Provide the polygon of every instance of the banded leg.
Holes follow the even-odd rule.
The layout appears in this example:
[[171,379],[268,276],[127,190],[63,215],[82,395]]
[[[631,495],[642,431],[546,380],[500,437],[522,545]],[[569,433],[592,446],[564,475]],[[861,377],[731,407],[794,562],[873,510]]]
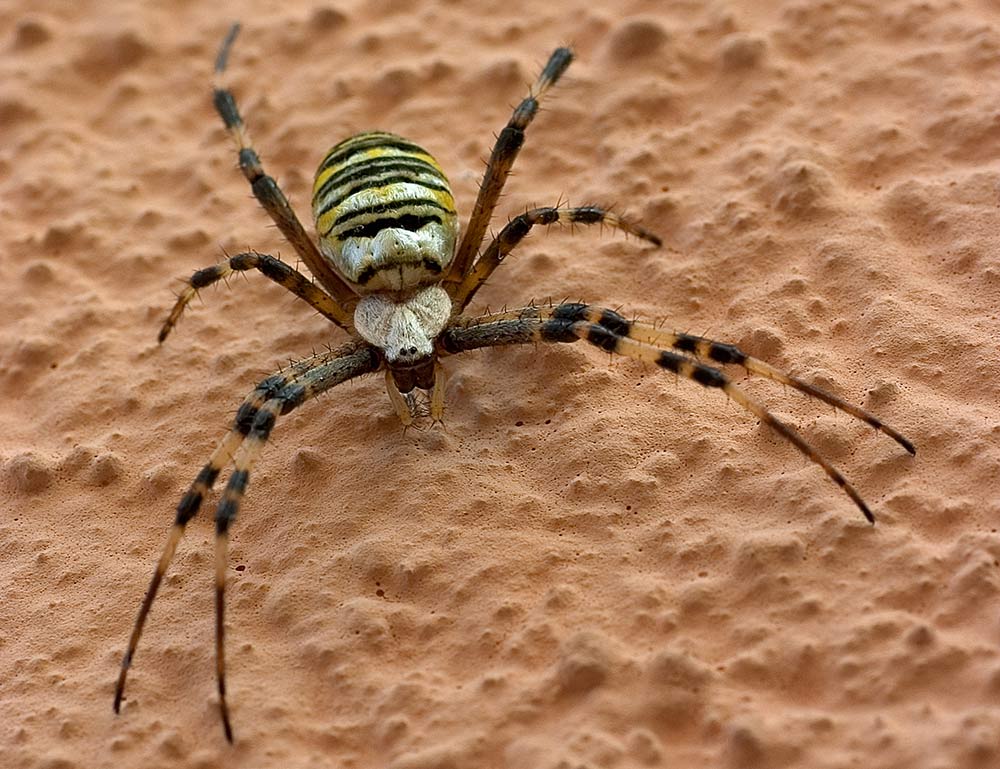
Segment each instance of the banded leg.
[[224,643],[225,588],[228,563],[228,530],[237,513],[249,481],[249,474],[260,455],[278,417],[289,412],[302,403],[348,379],[377,370],[381,364],[381,358],[372,346],[365,344],[359,350],[357,343],[349,345],[357,351],[346,357],[338,357],[305,370],[282,388],[273,398],[265,402],[257,412],[246,437],[237,450],[233,460],[234,468],[216,511],[216,555],[215,559],[216,615],[216,666],[220,711],[226,737],[230,743],[233,739],[226,694]]
[[321,314],[342,327],[347,327],[350,321],[345,321],[342,308],[322,290],[295,269],[271,255],[251,251],[238,254],[218,264],[196,271],[187,281],[168,317],[164,322],[157,339],[161,344],[173,329],[183,312],[199,290],[226,278],[234,272],[256,269],[268,278],[305,301]]
[[[149,612],[187,524],[192,519],[223,468],[246,454],[245,445],[250,440],[262,444],[261,437],[262,426],[272,422],[276,404],[280,405],[278,413],[286,413],[312,397],[340,383],[376,370],[381,364],[380,358],[371,346],[361,341],[355,341],[341,347],[298,362],[283,373],[273,375],[262,381],[244,401],[237,413],[233,427],[220,443],[178,504],[174,523],[138,613],[121,666],[114,697],[114,710],[119,713],[128,673]],[[226,530],[245,488],[248,475],[240,475],[238,466],[229,481],[223,503],[227,504]],[[233,740],[224,698],[224,676],[220,679],[221,707],[227,739]],[[217,628],[222,618],[218,587],[220,583],[219,558],[217,554],[216,564],[217,606]],[[241,488],[237,496],[233,490]]]
[[[482,347],[537,342],[574,342],[582,339],[603,350],[657,365],[708,388],[720,389],[731,399],[790,442],[811,461],[818,465],[852,500],[870,522],[874,524],[874,516],[859,494],[837,469],[791,427],[772,414],[768,409],[748,395],[720,370],[692,359],[683,354],[661,349],[617,333],[601,323],[581,318],[581,305],[567,304],[548,309],[526,308],[516,317],[509,313],[499,320],[496,316],[473,321],[467,326],[455,326],[445,331],[441,338],[442,353],[455,353]],[[902,438],[904,447],[913,445]]]
[[241,171],[250,184],[255,197],[296,251],[311,273],[327,291],[337,306],[336,322],[346,329],[351,323],[351,307],[357,300],[357,295],[322,256],[302,225],[284,194],[271,176],[265,173],[258,155],[251,145],[246,129],[232,93],[222,82],[231,48],[239,31],[239,24],[234,24],[222,44],[215,63],[216,83],[214,90],[214,106],[236,143]]
[[[127,676],[148,615],[163,578],[173,558],[186,526],[197,512],[205,495],[209,492],[222,468],[230,461],[236,449],[249,429],[249,424],[238,415],[235,425],[215,450],[177,506],[175,519],[136,618],[121,665],[115,691],[113,707],[116,713],[120,712]],[[244,403],[240,411],[254,414],[263,401],[256,390]]]
[[568,48],[558,48],[553,52],[528,95],[518,106],[496,140],[482,181],[474,208],[451,266],[445,279],[446,284],[459,284],[470,267],[482,241],[497,202],[512,166],[524,142],[525,132],[537,113],[540,101],[548,90],[556,83],[571,63],[574,53]]
[[585,321],[602,326],[614,334],[657,348],[667,347],[721,364],[732,364],[740,366],[749,373],[767,378],[816,398],[862,421],[896,441],[911,455],[916,453],[914,445],[900,433],[869,412],[825,390],[784,372],[757,358],[750,356],[734,345],[690,334],[671,332],[646,324],[630,321],[612,310],[582,303],[563,303],[554,307],[530,307],[471,320],[471,323],[490,322],[513,318],[536,317],[542,319],[554,318],[573,321]]
[[658,247],[663,243],[658,236],[642,227],[598,206],[578,207],[544,207],[532,209],[511,219],[493,240],[473,266],[463,277],[452,298],[455,314],[461,312],[469,303],[478,289],[484,284],[503,260],[528,234],[534,225],[549,225],[557,223],[572,224],[604,224],[643,239]]

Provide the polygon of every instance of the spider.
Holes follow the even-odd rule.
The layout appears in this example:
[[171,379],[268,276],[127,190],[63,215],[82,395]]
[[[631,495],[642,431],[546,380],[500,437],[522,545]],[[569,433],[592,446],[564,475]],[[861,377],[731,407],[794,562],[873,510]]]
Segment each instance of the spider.
[[278,418],[342,382],[382,370],[389,398],[404,427],[421,415],[413,391],[429,392],[429,416],[434,423],[443,417],[445,381],[441,358],[479,348],[532,343],[572,343],[581,339],[603,350],[650,363],[707,388],[718,389],[789,442],[826,473],[874,524],[871,510],[844,476],[797,432],[748,395],[714,364],[732,364],[820,399],[883,432],[914,454],[914,444],[870,413],[747,354],[731,344],[633,322],[614,311],[582,303],[559,303],[476,317],[462,314],[477,292],[534,226],[559,223],[604,224],[659,247],[658,235],[600,206],[534,208],[514,217],[480,250],[492,213],[542,98],[566,71],[574,55],[567,47],[556,49],[496,140],[468,223],[460,239],[454,200],[446,177],[433,156],[416,144],[388,132],[363,132],[339,142],[325,155],[316,172],[312,201],[319,248],[309,236],[274,179],[266,173],[250,141],[232,93],[221,81],[239,28],[236,23],[225,37],[215,63],[214,105],[237,146],[240,168],[255,195],[317,282],[273,256],[250,250],[193,273],[159,332],[162,344],[197,291],[239,271],[256,270],[297,296],[350,335],[350,341],[337,348],[308,357],[261,381],[241,403],[232,426],[179,502],[173,524],[137,616],[120,669],[114,697],[114,712],[120,712],[126,678],[150,609],[184,531],[225,466],[234,466],[217,508],[215,558],[216,672],[220,713],[226,739],[233,742],[225,679],[224,618],[229,528],[238,511],[253,468]]

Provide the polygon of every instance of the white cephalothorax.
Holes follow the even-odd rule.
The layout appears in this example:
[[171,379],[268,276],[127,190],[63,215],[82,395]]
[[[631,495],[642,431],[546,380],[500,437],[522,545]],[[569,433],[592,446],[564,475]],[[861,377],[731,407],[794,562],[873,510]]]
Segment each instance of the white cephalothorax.
[[422,289],[404,301],[398,302],[383,294],[370,294],[361,298],[355,310],[354,323],[358,334],[367,341],[381,349],[390,363],[414,361],[431,356],[433,349],[433,341],[443,329],[451,314],[452,304],[447,292],[437,285]]

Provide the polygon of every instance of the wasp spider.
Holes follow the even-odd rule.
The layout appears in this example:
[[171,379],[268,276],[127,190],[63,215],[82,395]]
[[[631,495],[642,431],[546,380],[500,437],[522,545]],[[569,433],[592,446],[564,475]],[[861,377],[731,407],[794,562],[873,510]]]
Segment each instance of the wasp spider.
[[[216,512],[216,671],[221,718],[227,740],[233,739],[226,697],[224,654],[224,609],[228,535],[257,460],[278,418],[339,383],[382,370],[389,398],[403,425],[410,425],[419,411],[413,391],[429,392],[429,416],[439,422],[444,410],[445,376],[440,359],[476,348],[531,343],[571,343],[582,340],[607,351],[650,363],[708,388],[716,388],[786,439],[841,487],[872,523],[872,513],[852,485],[807,441],[739,387],[714,364],[732,364],[815,397],[889,435],[912,454],[914,445],[873,415],[725,343],[629,321],[614,311],[580,303],[536,306],[476,318],[462,314],[478,290],[534,226],[566,223],[607,225],[658,246],[661,240],[648,230],[599,206],[534,208],[514,217],[480,250],[494,208],[543,96],[567,69],[574,55],[563,47],[553,53],[527,96],[517,107],[496,141],[469,222],[460,239],[455,202],[443,169],[423,147],[388,132],[359,133],[335,145],[319,163],[311,200],[318,239],[318,249],[251,145],[231,91],[218,82],[213,103],[238,147],[239,165],[256,198],[294,248],[316,282],[269,254],[243,252],[193,274],[159,332],[163,342],[196,292],[238,271],[257,270],[303,300],[351,336],[343,346],[305,359],[261,381],[243,401],[232,426],[178,504],[176,518],[134,624],[117,683],[113,709],[120,710],[126,677],[149,611],[186,526],[226,465],[234,466]],[[235,24],[224,41],[215,64],[219,82],[239,28]]]

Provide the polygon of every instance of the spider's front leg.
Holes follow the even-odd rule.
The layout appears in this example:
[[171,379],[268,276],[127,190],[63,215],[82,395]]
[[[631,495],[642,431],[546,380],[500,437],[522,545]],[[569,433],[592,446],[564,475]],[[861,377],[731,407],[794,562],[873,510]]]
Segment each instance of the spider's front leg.
[[911,454],[916,453],[912,443],[873,415],[823,390],[782,372],[744,353],[734,346],[699,337],[664,332],[639,324],[633,324],[614,311],[576,303],[566,303],[551,307],[528,307],[498,315],[472,319],[458,319],[442,334],[440,345],[443,353],[455,353],[483,347],[539,342],[570,343],[583,340],[603,350],[656,365],[707,388],[718,389],[792,444],[811,461],[819,466],[852,500],[872,524],[875,520],[871,510],[851,484],[822,454],[791,427],[746,393],[721,371],[679,352],[663,349],[658,345],[668,345],[678,350],[704,355],[717,362],[742,365],[748,372],[762,375],[807,393],[851,414],[893,438]]
[[224,653],[224,598],[228,557],[228,530],[237,513],[249,481],[249,473],[260,454],[279,415],[286,413],[319,394],[345,381],[377,370],[382,364],[381,356],[370,344],[357,340],[334,350],[308,358],[262,381],[244,401],[237,413],[233,427],[218,446],[178,504],[174,522],[137,616],[121,666],[114,697],[114,712],[120,711],[127,676],[149,612],[187,524],[199,510],[202,502],[226,464],[232,462],[234,467],[216,513],[216,666],[221,715],[227,740],[233,740],[226,695]]

